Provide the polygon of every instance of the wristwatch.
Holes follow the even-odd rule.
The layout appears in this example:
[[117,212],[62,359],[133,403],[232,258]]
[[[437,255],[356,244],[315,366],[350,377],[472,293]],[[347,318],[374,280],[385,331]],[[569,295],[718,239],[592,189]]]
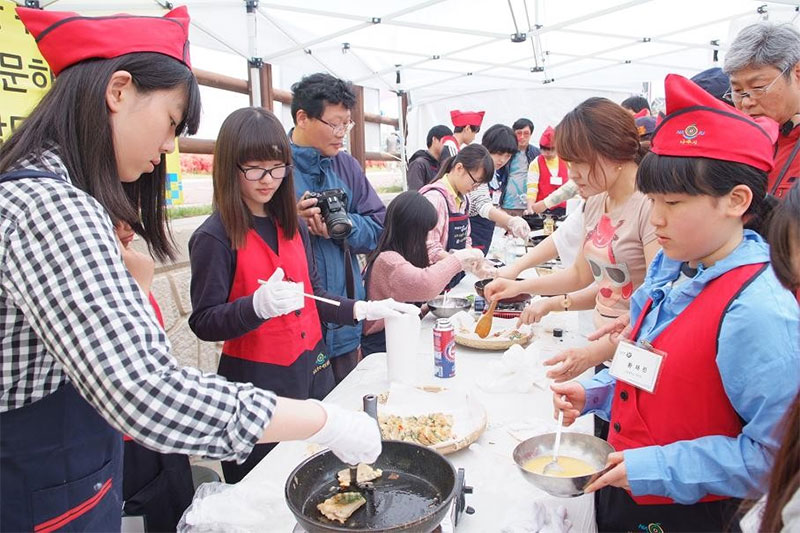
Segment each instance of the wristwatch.
[[562,306],[564,311],[568,311],[572,304],[572,301],[568,294],[564,294],[561,303]]

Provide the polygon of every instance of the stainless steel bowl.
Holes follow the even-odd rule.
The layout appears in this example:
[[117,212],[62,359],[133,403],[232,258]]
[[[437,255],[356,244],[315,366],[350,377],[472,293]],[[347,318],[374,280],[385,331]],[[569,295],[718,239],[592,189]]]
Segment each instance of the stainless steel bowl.
[[445,299],[443,296],[439,296],[429,301],[428,300],[427,304],[433,315],[439,318],[448,318],[461,311],[468,311],[471,306],[471,301],[465,298],[453,297],[448,296],[445,303]]
[[558,497],[573,497],[582,495],[586,486],[604,473],[607,457],[615,450],[609,443],[592,435],[568,432],[562,432],[559,454],[582,460],[593,466],[597,470],[589,475],[570,477],[557,477],[534,473],[525,469],[523,465],[529,460],[542,455],[552,455],[555,438],[555,433],[549,433],[530,438],[517,445],[513,452],[513,458],[526,480],[551,495]]

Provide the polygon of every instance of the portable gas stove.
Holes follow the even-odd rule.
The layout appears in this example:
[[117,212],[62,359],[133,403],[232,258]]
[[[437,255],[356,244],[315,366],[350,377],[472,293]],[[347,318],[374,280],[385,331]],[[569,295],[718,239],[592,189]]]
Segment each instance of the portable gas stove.
[[[521,314],[525,307],[529,303],[530,298],[522,301],[509,303],[500,301],[496,307],[494,314],[495,317],[500,318],[518,318]],[[487,307],[485,299],[476,296],[474,306],[475,311],[483,314]]]

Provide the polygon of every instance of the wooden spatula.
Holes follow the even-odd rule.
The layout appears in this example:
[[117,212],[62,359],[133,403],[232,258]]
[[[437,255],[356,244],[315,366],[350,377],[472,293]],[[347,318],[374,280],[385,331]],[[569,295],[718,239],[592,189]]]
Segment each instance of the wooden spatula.
[[486,338],[489,334],[491,330],[493,315],[497,304],[497,300],[492,301],[487,311],[479,320],[475,328],[475,332],[478,336],[482,338]]

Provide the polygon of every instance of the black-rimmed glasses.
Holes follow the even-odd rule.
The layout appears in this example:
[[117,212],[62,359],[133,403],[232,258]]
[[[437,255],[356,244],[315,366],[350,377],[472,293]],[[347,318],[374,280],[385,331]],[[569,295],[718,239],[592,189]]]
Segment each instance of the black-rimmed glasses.
[[482,182],[475,179],[467,167],[463,167],[472,181],[473,183],[472,189],[476,189],[478,187],[482,184]]
[[353,128],[356,124],[352,120],[345,124],[334,125],[328,122],[321,118],[318,118],[319,121],[325,124],[331,128],[334,135],[347,135]]
[[293,165],[281,165],[268,169],[260,167],[244,167],[240,165],[236,165],[243,173],[246,180],[251,181],[259,181],[269,174],[270,177],[275,180],[280,180],[286,177],[286,176],[291,169]]
[[757,100],[763,97],[785,73],[789,68],[787,65],[775,79],[766,86],[754,88],[749,91],[740,91],[731,89],[722,96],[737,103],[742,101],[746,97],[752,100]]

